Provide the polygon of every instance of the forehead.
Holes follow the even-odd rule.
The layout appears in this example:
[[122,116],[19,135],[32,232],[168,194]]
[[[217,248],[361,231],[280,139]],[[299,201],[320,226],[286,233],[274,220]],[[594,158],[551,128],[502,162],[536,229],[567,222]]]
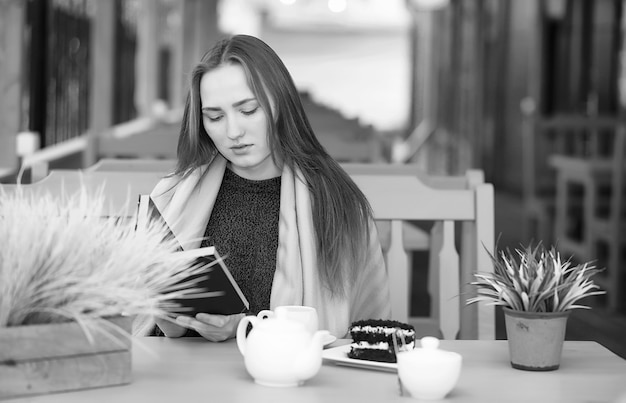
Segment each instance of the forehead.
[[237,64],[229,64],[220,66],[204,74],[200,81],[200,94],[202,107],[211,106],[221,106],[230,105],[243,99],[254,98],[254,94],[248,84],[246,76],[243,67]]

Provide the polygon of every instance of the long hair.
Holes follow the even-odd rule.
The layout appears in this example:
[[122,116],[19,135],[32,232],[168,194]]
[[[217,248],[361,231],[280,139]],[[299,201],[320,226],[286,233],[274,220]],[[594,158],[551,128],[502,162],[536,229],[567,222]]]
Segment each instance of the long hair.
[[[239,64],[244,70],[250,87],[261,107],[267,115],[269,142],[272,157],[278,166],[285,164],[295,172],[299,169],[310,191],[320,280],[334,295],[345,295],[347,284],[355,279],[355,275],[363,264],[369,243],[371,208],[366,198],[349,176],[326,151],[314,134],[294,83],[287,69],[276,53],[263,40],[247,35],[237,35],[220,41],[202,57],[201,61],[193,70],[178,143],[178,162],[175,174],[183,175],[211,160],[218,152],[202,124],[200,93],[200,81],[204,74],[226,64]],[[272,111],[270,99],[275,103]]]

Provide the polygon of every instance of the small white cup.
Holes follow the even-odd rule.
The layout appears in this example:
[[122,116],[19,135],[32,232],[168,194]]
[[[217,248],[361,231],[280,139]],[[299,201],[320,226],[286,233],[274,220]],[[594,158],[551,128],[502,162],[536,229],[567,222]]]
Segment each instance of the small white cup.
[[423,337],[421,341],[422,348],[418,348],[405,352],[399,353],[397,357],[398,373],[403,386],[410,394],[414,398],[425,400],[436,400],[443,399],[454,387],[459,379],[462,363],[462,355],[455,353],[438,349],[439,340],[433,337]]
[[275,307],[274,311],[270,310],[266,310],[260,311],[257,317],[262,319],[276,317],[293,321],[303,324],[307,330],[312,334],[318,330],[318,317],[316,309],[312,307],[306,306],[289,305]]

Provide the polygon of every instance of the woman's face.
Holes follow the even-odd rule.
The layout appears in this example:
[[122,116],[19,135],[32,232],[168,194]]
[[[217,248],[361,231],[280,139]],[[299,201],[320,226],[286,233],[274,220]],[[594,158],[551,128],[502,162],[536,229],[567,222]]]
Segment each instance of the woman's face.
[[219,151],[230,163],[231,170],[241,177],[253,180],[267,179],[279,176],[281,172],[272,159],[269,144],[269,134],[267,130],[267,121],[270,112],[264,111],[248,84],[244,70],[239,64],[231,64],[221,66],[203,75],[200,81],[200,91],[203,125],[206,131]]

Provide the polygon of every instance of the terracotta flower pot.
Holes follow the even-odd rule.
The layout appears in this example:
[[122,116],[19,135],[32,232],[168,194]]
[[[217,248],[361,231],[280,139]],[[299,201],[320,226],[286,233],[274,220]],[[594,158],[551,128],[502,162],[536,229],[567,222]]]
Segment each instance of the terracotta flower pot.
[[516,311],[503,307],[511,364],[513,368],[534,371],[547,371],[559,369],[569,311],[561,312],[547,313]]

